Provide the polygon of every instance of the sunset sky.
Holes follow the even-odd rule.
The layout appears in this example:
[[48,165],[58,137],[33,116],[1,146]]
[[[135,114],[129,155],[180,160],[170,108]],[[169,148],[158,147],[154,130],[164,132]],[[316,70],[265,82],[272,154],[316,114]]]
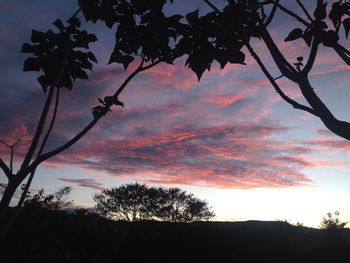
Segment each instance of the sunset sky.
[[[350,143],[329,132],[316,117],[295,109],[281,100],[247,52],[247,65],[227,65],[223,71],[214,63],[210,72],[206,72],[199,83],[194,73],[184,67],[184,60],[179,59],[175,66],[161,64],[134,79],[119,98],[126,106],[115,108],[92,131],[73,147],[40,167],[33,182],[32,189],[44,188],[48,192],[53,192],[61,186],[73,186],[70,197],[77,206],[93,207],[92,196],[104,188],[136,181],[150,185],[177,186],[209,202],[216,214],[215,220],[287,220],[293,223],[302,222],[306,225],[317,227],[321,219],[326,213],[338,210],[343,221],[350,221]],[[47,31],[56,18],[67,19],[76,11],[78,5],[72,0],[2,0],[0,4],[0,59],[1,63],[0,80],[0,138],[9,144],[22,139],[16,150],[17,169],[22,155],[29,144],[43,105],[45,97],[36,79],[39,74],[22,72],[23,62],[27,55],[20,53],[22,43],[30,41],[31,29]],[[97,98],[112,95],[130,72],[117,65],[106,65],[114,43],[114,30],[107,30],[103,25],[87,23],[84,27],[90,32],[95,33],[100,41],[91,46],[99,62],[87,80],[78,80],[72,92],[63,89],[59,116],[48,148],[57,147],[71,138],[92,119],[91,109],[98,104]],[[316,91],[338,118],[349,121],[349,67],[345,66],[332,51],[322,46],[310,79]],[[284,43],[283,40],[297,23],[284,15],[277,14],[276,20],[271,26],[270,30],[287,58],[293,63],[299,55],[307,57],[308,51],[302,41]],[[200,0],[185,1],[177,0],[176,10],[207,10],[207,6]],[[296,86],[282,77],[278,82],[288,94],[299,101],[304,102]],[[270,67],[276,78],[278,74],[262,43],[254,41],[253,46]],[[0,144],[0,157],[9,161],[9,150]],[[0,173],[0,183],[6,183],[5,176]],[[281,1],[289,4],[293,1]]]

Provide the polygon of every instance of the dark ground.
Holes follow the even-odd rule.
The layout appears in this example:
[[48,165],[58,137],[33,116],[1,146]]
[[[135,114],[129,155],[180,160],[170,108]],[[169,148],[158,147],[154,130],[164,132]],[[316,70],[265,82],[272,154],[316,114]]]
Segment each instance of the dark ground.
[[1,263],[56,262],[64,263],[69,262],[203,262],[226,262],[239,263],[252,262],[311,263],[315,262],[350,263],[350,229],[340,231],[323,231],[316,229],[293,226],[285,222],[261,222],[257,221],[239,222],[205,222],[183,223],[139,222],[132,223],[111,221],[92,214],[83,216],[78,216],[61,212],[42,212],[22,211],[21,215],[16,224],[6,239],[6,244],[1,244]]

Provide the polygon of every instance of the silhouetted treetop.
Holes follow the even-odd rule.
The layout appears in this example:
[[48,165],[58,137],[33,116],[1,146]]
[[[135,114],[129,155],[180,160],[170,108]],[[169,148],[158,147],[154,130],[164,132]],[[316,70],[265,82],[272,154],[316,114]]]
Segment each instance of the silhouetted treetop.
[[135,184],[128,184],[103,190],[102,193],[96,194],[94,198],[96,205],[95,207],[97,212],[109,218],[118,219],[129,221],[148,220],[155,220],[173,222],[188,222],[204,220],[208,220],[215,215],[208,206],[207,202],[199,199],[178,188],[150,187],[143,184],[133,183]]

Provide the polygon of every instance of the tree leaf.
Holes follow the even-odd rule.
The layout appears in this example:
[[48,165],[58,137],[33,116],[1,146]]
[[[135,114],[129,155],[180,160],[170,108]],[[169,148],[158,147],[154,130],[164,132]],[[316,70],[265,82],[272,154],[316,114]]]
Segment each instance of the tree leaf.
[[75,17],[72,17],[66,21],[72,26],[75,27],[79,27],[81,26],[81,22],[79,18]]
[[114,105],[115,105],[119,106],[124,107],[124,103],[120,101],[118,99],[114,101]]
[[88,38],[89,42],[96,42],[98,40],[95,34],[90,33],[89,35],[88,33]]
[[191,24],[196,20],[198,20],[199,10],[198,8],[196,11],[191,12],[186,15],[186,18],[189,23],[190,24]]
[[88,52],[87,55],[90,60],[96,63],[98,62],[95,56],[92,52]]
[[65,28],[62,21],[60,19],[56,19],[53,23],[53,25],[54,25],[62,32]]
[[42,32],[36,30],[32,30],[31,39],[32,42],[35,43],[39,43],[45,40],[46,36],[46,34]]
[[47,91],[47,89],[49,85],[49,78],[45,75],[41,75],[43,76],[39,76],[37,79],[42,88],[45,94]]
[[302,37],[308,46],[310,46],[312,42],[313,35],[314,35],[313,31],[309,30],[307,30],[303,33]]
[[73,68],[71,71],[71,75],[73,78],[74,79],[78,78],[81,79],[88,79],[88,76],[86,72],[80,68]]
[[122,62],[125,70],[126,70],[131,62],[134,60],[134,57],[133,57],[129,55],[125,55],[124,57],[123,55]]
[[41,68],[40,63],[38,58],[33,58],[31,57],[27,59],[24,62],[23,72],[24,71],[40,71]]
[[345,32],[346,37],[347,39],[349,34],[350,28],[350,18],[345,19],[343,20],[343,24]]
[[345,14],[346,9],[344,9],[342,4],[339,2],[335,2],[337,3],[333,3],[332,8],[329,14],[329,18],[330,18],[335,28],[340,21],[341,17]]
[[230,51],[228,58],[229,62],[231,63],[240,64],[244,64],[245,59],[245,55],[242,51],[238,50],[236,50],[231,52]]
[[27,43],[25,43],[22,45],[21,52],[22,53],[36,53],[38,50],[38,45],[31,45]]
[[286,42],[288,41],[292,41],[302,37],[303,33],[302,29],[298,28],[296,28],[292,30],[288,35],[284,41]]
[[[320,3],[316,9],[315,8],[314,14],[314,18],[315,16],[316,20],[321,20],[325,19],[327,15],[326,11],[327,3],[323,3],[323,1],[318,1],[320,2]],[[322,5],[321,3],[322,2]]]

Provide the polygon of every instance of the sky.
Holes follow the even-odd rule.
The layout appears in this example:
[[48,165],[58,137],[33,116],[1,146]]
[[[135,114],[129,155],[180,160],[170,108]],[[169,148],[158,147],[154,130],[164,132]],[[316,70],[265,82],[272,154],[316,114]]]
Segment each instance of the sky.
[[[206,72],[199,83],[194,73],[184,66],[184,61],[180,59],[173,65],[160,64],[136,77],[119,97],[126,107],[113,108],[113,112],[104,117],[94,129],[70,149],[41,165],[33,181],[32,192],[43,187],[48,194],[63,186],[70,186],[74,189],[69,196],[77,206],[90,207],[94,205],[92,196],[105,188],[133,182],[181,188],[208,202],[216,214],[214,220],[227,221],[254,220],[286,220],[292,223],[301,222],[308,226],[318,227],[322,217],[329,212],[339,211],[341,220],[350,222],[350,167],[349,163],[350,143],[328,131],[317,118],[290,106],[280,99],[251,57],[247,53],[245,65],[227,65],[223,71],[214,63],[210,72]],[[29,145],[44,102],[45,96],[36,80],[37,73],[21,72],[26,55],[20,53],[21,45],[30,40],[31,29],[46,31],[58,16],[63,20],[69,18],[77,8],[76,1],[68,0],[55,1],[23,0],[2,0],[0,4],[0,59],[2,67],[0,74],[0,139],[9,144],[21,139],[15,150],[15,168],[20,165],[21,158]],[[89,75],[89,80],[78,80],[73,91],[63,90],[58,119],[47,149],[53,149],[71,138],[92,119],[91,109],[98,104],[97,98],[112,95],[130,72],[117,65],[106,65],[113,47],[114,31],[105,29],[104,25],[87,23],[85,27],[90,32],[95,33],[100,41],[92,45],[92,49],[97,56],[99,63]],[[322,47],[310,77],[311,82],[316,91],[338,118],[348,121],[349,70],[330,49]],[[292,62],[299,56],[307,56],[307,49],[302,41],[282,42],[289,32],[297,23],[279,12],[269,30],[287,58]],[[252,45],[276,77],[278,73],[262,42],[254,41]],[[296,86],[282,77],[279,83],[286,93],[298,101],[304,102]],[[195,10],[206,11],[207,7],[202,1],[194,0],[172,7],[178,10]],[[8,162],[10,151],[0,144],[0,157]],[[6,183],[6,177],[0,173],[0,183]],[[289,5],[292,1],[281,1]],[[313,1],[307,1],[311,6]]]

